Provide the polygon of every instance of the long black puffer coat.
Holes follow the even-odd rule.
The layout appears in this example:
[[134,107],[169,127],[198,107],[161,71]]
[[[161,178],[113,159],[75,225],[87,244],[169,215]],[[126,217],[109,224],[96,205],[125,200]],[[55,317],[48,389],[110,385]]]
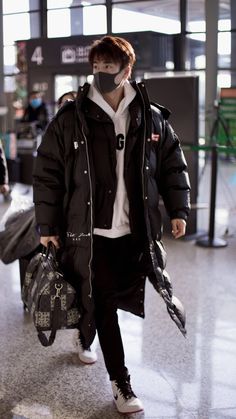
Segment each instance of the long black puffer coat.
[[[107,178],[111,178],[114,168],[105,156],[109,154],[112,162],[112,151],[101,154],[99,146],[94,155],[91,144],[94,138],[99,139],[102,151],[105,139],[115,135],[113,123],[107,114],[87,97],[90,85],[86,84],[79,89],[77,103],[70,102],[59,111],[47,128],[38,152],[34,174],[34,199],[37,221],[42,236],[60,235],[64,248],[64,261],[67,273],[79,286],[82,314],[80,328],[87,345],[91,344],[95,334],[92,287],[93,232],[97,198],[96,185],[94,170],[94,157],[102,162],[102,170],[107,168]],[[132,234],[138,233],[140,220],[145,227],[143,241],[147,244],[145,251],[152,264],[151,282],[167,303],[167,308],[173,319],[172,288],[165,267],[165,251],[161,240],[162,230],[161,217],[159,209],[159,195],[161,195],[170,218],[187,218],[189,211],[189,183],[186,162],[177,137],[167,120],[169,112],[159,105],[151,106],[148,99],[144,84],[132,82],[132,86],[136,89],[137,94],[129,107],[131,120],[126,142],[124,175],[130,206],[130,223]],[[117,298],[117,306],[140,316],[144,317],[144,297],[144,288],[146,275],[141,275],[140,280],[132,290]],[[111,220],[115,192],[111,197],[111,204],[105,202],[104,208],[106,220]],[[105,200],[106,184],[101,186]],[[111,186],[116,187],[114,178]]]

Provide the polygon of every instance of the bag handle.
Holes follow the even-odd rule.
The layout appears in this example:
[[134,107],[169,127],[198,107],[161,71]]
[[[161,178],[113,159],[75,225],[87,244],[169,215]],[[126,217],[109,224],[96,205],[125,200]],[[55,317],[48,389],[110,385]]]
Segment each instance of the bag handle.
[[51,252],[53,259],[55,259],[57,262],[57,249],[53,242],[51,241],[50,241],[47,246],[43,246],[44,251],[42,252],[45,256],[47,260],[48,259]]

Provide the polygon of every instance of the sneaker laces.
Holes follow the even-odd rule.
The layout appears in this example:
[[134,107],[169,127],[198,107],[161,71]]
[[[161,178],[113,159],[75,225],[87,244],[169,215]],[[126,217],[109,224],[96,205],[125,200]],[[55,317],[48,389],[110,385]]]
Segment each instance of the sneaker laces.
[[130,375],[127,376],[127,377],[115,380],[115,382],[121,395],[127,400],[132,398],[133,397],[137,398],[133,391],[130,382]]

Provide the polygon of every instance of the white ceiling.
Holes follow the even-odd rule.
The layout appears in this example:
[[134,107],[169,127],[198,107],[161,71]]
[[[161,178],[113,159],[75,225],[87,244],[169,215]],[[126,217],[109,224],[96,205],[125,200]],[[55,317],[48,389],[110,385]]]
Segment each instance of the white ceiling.
[[[136,2],[124,3],[119,3],[119,8],[129,9],[156,16],[179,20],[179,0],[159,0],[151,1],[147,0],[140,3]],[[205,0],[187,0],[187,12],[188,20],[194,21],[201,20],[205,20]],[[219,0],[219,17],[222,19],[230,19],[230,0]],[[215,1],[213,0],[207,0],[210,1]],[[119,2],[119,0],[116,1]]]

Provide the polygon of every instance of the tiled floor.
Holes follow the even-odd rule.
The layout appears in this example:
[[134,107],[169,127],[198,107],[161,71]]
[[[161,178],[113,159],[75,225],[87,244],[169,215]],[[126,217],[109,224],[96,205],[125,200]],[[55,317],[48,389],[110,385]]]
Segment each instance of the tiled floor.
[[[236,194],[236,165],[221,162],[217,194],[216,235],[227,239],[228,247],[218,249],[197,247],[194,239],[175,241],[168,237],[164,238],[168,253],[167,269],[172,278],[175,293],[184,303],[187,313],[187,336],[185,340],[167,314],[164,304],[148,282],[146,289],[146,316],[144,320],[124,312],[119,313],[126,352],[127,365],[130,371],[134,390],[142,400],[145,406],[145,413],[130,415],[133,419],[195,418],[210,419],[236,418],[236,224],[235,206]],[[102,355],[97,341],[93,342],[98,354],[98,362],[92,366],[85,366],[80,363],[72,343],[72,331],[61,331],[52,347],[46,349],[40,345],[28,314],[24,312],[20,297],[18,261],[8,265],[0,264],[1,287],[0,294],[0,419],[114,419],[122,417],[115,409],[112,402],[110,386],[103,363]],[[206,167],[200,185],[200,202],[208,202],[209,188],[209,167]],[[199,210],[199,230],[208,228],[208,209]],[[0,206],[1,214],[7,208],[3,202]]]

